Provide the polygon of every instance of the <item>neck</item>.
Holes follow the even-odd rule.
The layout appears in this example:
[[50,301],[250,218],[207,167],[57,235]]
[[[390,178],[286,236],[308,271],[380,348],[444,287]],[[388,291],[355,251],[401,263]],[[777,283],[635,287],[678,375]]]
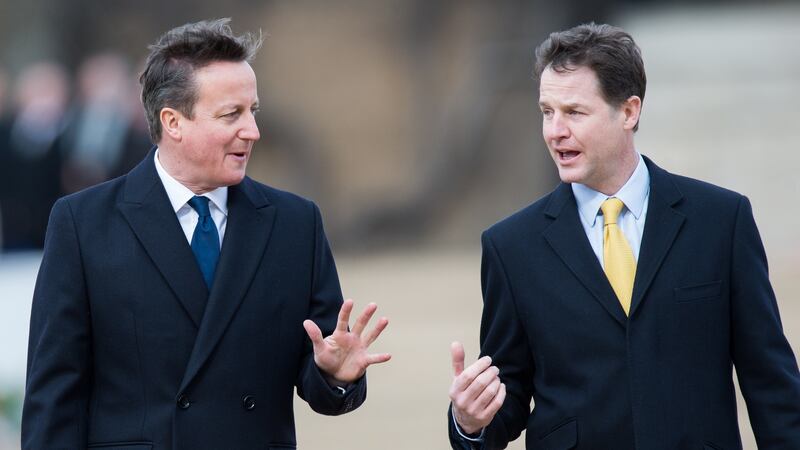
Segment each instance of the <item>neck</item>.
[[625,153],[624,158],[618,162],[614,174],[606,180],[599,186],[595,187],[589,186],[598,191],[609,196],[616,194],[625,184],[629,180],[636,168],[639,162],[639,155],[631,147],[631,150]]
[[174,156],[174,150],[163,146],[159,143],[157,157],[164,170],[173,178],[197,195],[201,195],[215,189],[192,182],[187,175],[182,161]]

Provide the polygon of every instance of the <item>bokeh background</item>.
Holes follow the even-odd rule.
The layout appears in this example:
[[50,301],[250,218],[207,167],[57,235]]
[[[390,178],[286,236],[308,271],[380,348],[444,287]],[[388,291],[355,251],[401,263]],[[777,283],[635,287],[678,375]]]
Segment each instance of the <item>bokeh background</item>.
[[[234,31],[263,30],[268,37],[254,65],[259,80],[261,141],[257,145],[248,173],[257,180],[310,197],[320,205],[337,259],[344,292],[361,306],[373,300],[392,323],[375,348],[395,355],[389,364],[369,370],[369,402],[352,414],[337,418],[315,416],[299,399],[295,406],[300,449],[446,449],[447,392],[451,378],[448,344],[455,339],[465,343],[469,359],[478,353],[480,231],[553,189],[558,178],[541,139],[537,84],[531,77],[534,47],[551,32],[591,20],[621,25],[633,35],[642,49],[649,81],[636,148],[670,171],[699,178],[745,193],[752,201],[767,252],[785,328],[796,354],[800,348],[800,176],[800,6],[791,1],[636,1],[336,0],[260,1],[1,0],[0,5],[0,273],[0,449],[18,449],[30,303],[48,211],[56,197],[126,172],[150,149],[135,81],[148,44],[172,26],[205,18],[232,17]],[[739,414],[746,449],[756,448],[742,403]],[[524,449],[522,438],[509,448]]]

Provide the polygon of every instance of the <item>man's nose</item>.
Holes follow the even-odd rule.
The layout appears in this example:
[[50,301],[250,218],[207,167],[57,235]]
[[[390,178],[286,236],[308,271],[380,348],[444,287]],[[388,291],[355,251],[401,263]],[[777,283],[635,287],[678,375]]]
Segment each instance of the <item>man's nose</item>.
[[247,121],[239,133],[239,138],[245,140],[256,141],[260,139],[260,133],[257,125],[255,120],[255,116],[251,113],[246,120]]
[[545,122],[543,129],[544,138],[548,141],[559,140],[567,138],[570,136],[570,130],[568,125],[562,115],[556,113],[550,120]]

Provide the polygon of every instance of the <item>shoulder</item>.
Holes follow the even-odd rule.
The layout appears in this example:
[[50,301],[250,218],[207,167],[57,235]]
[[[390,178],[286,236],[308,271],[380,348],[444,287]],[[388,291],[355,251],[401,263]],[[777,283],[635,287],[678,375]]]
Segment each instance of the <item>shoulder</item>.
[[65,196],[59,199],[54,207],[59,205],[66,206],[77,212],[89,214],[95,214],[99,213],[104,209],[112,208],[114,204],[118,201],[122,193],[125,183],[126,176],[123,176],[95,185]]
[[680,175],[670,174],[677,187],[686,195],[694,199],[721,202],[730,202],[737,203],[744,196],[735,191],[701,180]]
[[678,209],[690,213],[713,212],[728,208],[736,209],[744,199],[743,195],[734,191],[708,182],[689,177],[668,172],[647,160],[651,178],[651,196],[661,197],[668,203],[677,205]]
[[312,201],[297,194],[287,191],[279,189],[255,180],[246,176],[240,185],[243,190],[262,196],[270,203],[275,205],[308,207],[314,204]]
[[539,234],[553,221],[549,216],[559,213],[562,208],[567,207],[570,203],[575,204],[568,184],[561,184],[553,191],[540,198],[522,209],[499,221],[484,231],[483,238],[495,241],[509,239],[514,240],[524,237]]
[[319,210],[316,204],[312,201],[297,194],[279,189],[254,180],[246,176],[241,184],[236,187],[244,192],[257,207],[270,205],[279,210],[282,215],[301,216],[319,216]]

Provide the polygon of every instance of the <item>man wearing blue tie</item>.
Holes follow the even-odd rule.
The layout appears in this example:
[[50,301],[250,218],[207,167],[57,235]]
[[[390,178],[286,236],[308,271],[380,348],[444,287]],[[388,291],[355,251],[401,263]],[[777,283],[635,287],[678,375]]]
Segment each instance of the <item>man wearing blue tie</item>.
[[142,97],[154,147],[144,161],[127,175],[59,200],[52,210],[43,258],[33,298],[26,389],[22,426],[23,449],[288,449],[296,446],[292,404],[294,389],[318,413],[336,415],[352,411],[366,399],[366,367],[389,360],[389,354],[369,354],[367,349],[389,323],[382,317],[373,328],[366,327],[377,306],[369,304],[350,329],[351,299],[343,302],[335,266],[317,207],[312,202],[253,181],[244,174],[253,146],[260,136],[254,117],[258,109],[256,78],[250,64],[260,44],[260,37],[233,35],[226,19],[188,24],[167,32],[152,47],[141,77]]
[[635,450],[741,450],[732,372],[735,367],[759,449],[800,449],[800,376],[794,354],[783,333],[776,302],[768,277],[766,258],[747,198],[729,190],[667,172],[637,152],[634,144],[647,82],[639,48],[629,34],[618,28],[591,23],[551,34],[535,51],[543,136],[563,182],[551,193],[483,233],[482,281],[484,305],[480,337],[482,358],[465,368],[463,347],[457,342],[451,347],[454,372],[448,421],[451,446],[456,449],[501,449],[526,430],[526,449]]

